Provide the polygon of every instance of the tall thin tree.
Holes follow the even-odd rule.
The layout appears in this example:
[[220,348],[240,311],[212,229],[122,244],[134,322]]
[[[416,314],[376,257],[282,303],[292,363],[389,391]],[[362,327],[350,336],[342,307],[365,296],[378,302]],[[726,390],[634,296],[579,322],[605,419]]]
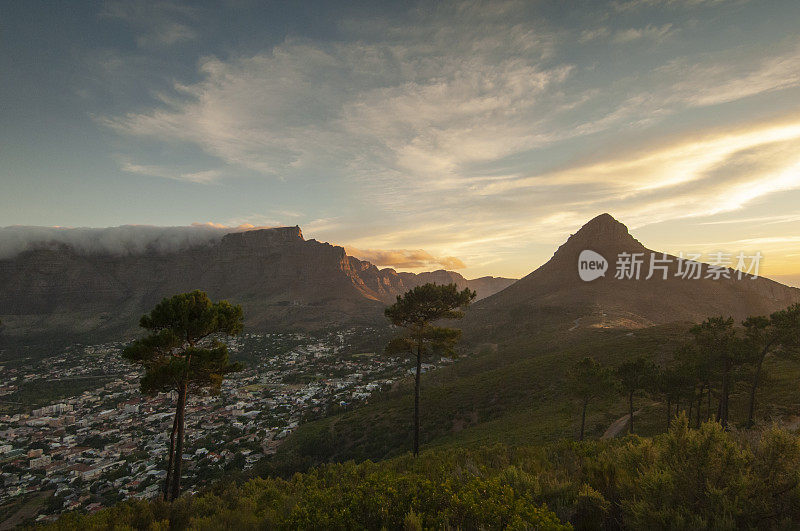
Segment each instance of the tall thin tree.
[[752,426],[754,422],[757,389],[761,383],[763,363],[768,356],[776,352],[784,352],[796,350],[800,344],[800,304],[795,304],[785,309],[772,313],[769,318],[762,316],[752,316],[741,322],[745,329],[745,336],[743,342],[746,360],[753,369],[750,389],[747,426]]
[[464,316],[463,311],[475,297],[476,293],[467,288],[460,292],[455,284],[441,285],[429,283],[414,288],[397,298],[396,303],[385,309],[385,315],[394,326],[404,329],[404,333],[390,341],[386,350],[390,353],[408,352],[416,354],[413,429],[413,455],[417,456],[419,452],[419,417],[421,369],[423,355],[429,351],[450,352],[460,337],[462,330],[436,326],[432,323],[444,319],[458,319]]
[[638,391],[642,391],[653,388],[655,381],[657,372],[654,364],[641,356],[633,360],[625,362],[616,368],[616,375],[622,390],[628,400],[629,410],[629,418],[628,429],[629,433],[634,433],[634,396]]
[[123,358],[144,368],[144,374],[141,380],[141,391],[146,394],[175,391],[177,395],[176,409],[171,432],[167,471],[163,492],[165,500],[174,500],[179,496],[182,470],[182,459],[185,436],[185,419],[186,401],[189,394],[205,389],[213,393],[219,392],[224,376],[241,368],[239,364],[230,362],[226,345],[219,341],[220,337],[238,334],[242,329],[243,312],[240,306],[234,306],[226,301],[212,303],[204,292],[194,291],[163,299],[152,311],[141,318],[140,326],[150,332],[147,336],[133,342],[123,352]]
[[736,347],[734,323],[733,318],[710,317],[700,324],[695,326],[691,329],[701,357],[711,362],[719,375],[721,383],[717,419],[723,426],[727,428],[729,417],[729,401],[734,368],[741,363],[741,350]]
[[592,357],[586,357],[576,363],[567,374],[567,381],[568,391],[580,401],[581,413],[579,440],[584,440],[587,408],[591,401],[607,396],[613,393],[615,389],[615,383],[612,371],[598,363]]

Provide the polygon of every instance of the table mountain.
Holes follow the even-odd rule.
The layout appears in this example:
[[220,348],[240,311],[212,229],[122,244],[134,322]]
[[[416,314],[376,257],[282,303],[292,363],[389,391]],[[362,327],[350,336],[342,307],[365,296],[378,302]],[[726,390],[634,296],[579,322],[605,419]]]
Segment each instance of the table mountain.
[[95,339],[118,337],[134,332],[140,316],[165,296],[196,289],[205,290],[213,299],[224,298],[244,306],[247,330],[314,329],[341,325],[385,323],[381,312],[398,294],[427,281],[454,282],[462,287],[470,286],[485,297],[511,284],[513,279],[486,277],[471,281],[454,272],[440,271],[418,274],[397,272],[389,268],[379,269],[372,264],[347,255],[342,247],[303,238],[299,226],[229,233],[216,241],[175,252],[148,252],[124,255],[83,253],[64,245],[28,250],[10,259],[0,260],[0,319],[3,323],[3,335],[10,337],[34,337],[38,335],[86,336]]

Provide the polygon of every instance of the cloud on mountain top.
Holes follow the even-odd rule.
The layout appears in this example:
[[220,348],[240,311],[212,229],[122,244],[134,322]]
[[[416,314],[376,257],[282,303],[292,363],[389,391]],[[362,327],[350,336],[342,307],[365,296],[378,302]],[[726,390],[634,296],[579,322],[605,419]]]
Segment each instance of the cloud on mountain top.
[[0,259],[11,258],[22,252],[29,250],[67,246],[82,254],[98,254],[131,255],[146,252],[173,252],[218,240],[228,233],[264,228],[251,225],[232,227],[211,223],[166,227],[143,225],[127,225],[104,228],[81,228],[26,226],[9,226],[0,228]]

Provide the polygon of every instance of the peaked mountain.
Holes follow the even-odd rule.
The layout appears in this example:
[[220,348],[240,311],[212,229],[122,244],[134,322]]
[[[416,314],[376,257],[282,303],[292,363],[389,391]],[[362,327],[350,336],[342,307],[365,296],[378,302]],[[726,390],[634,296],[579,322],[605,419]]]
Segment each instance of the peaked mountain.
[[224,298],[243,305],[248,330],[311,329],[341,325],[385,323],[381,310],[399,294],[427,281],[454,282],[463,287],[469,286],[487,296],[507,286],[515,280],[487,277],[471,281],[454,272],[440,271],[418,274],[397,272],[389,268],[380,269],[370,263],[347,255],[342,247],[304,239],[299,226],[229,233],[216,241],[175,252],[149,252],[125,255],[83,253],[64,245],[28,250],[10,259],[0,260],[0,319],[3,325],[2,335],[7,337],[74,336],[97,339],[117,337],[135,331],[140,316],[165,296],[196,289],[204,289],[213,299]]
[[[548,262],[507,288],[475,304],[467,317],[463,329],[473,328],[472,336],[510,336],[527,333],[548,322],[568,323],[573,329],[579,327],[637,328],[672,322],[699,322],[709,316],[732,316],[739,321],[750,315],[767,314],[800,301],[800,289],[789,287],[766,278],[741,275],[729,267],[718,273],[707,264],[682,262],[676,257],[647,249],[629,233],[628,228],[608,214],[602,214],[588,222],[559,248]],[[579,259],[584,250],[592,251],[605,260],[607,269],[604,275],[589,281],[582,280],[579,274]],[[639,278],[616,277],[619,258],[628,263],[640,263]],[[648,280],[651,261],[657,266]],[[633,268],[625,267],[623,272],[631,273]],[[690,266],[696,268],[685,278]]]

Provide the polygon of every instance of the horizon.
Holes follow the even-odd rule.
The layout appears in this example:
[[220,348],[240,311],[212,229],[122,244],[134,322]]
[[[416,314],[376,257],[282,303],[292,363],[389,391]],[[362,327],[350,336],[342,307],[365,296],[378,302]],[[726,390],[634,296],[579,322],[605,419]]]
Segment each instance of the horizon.
[[453,269],[470,279],[487,275],[520,278],[547,261],[559,244],[597,213],[610,211],[648,248],[666,252],[762,252],[762,276],[800,286],[800,41],[793,23],[800,15],[800,4],[786,0],[762,5],[747,1],[607,1],[570,9],[555,2],[331,3],[279,4],[142,2],[97,1],[84,4],[6,3],[0,9],[5,31],[3,107],[0,226],[115,227],[132,224],[159,227],[300,225],[306,237],[341,245],[377,265],[410,271]]
[[[237,227],[225,227],[208,223],[179,227],[160,227],[144,225],[129,225],[101,228],[77,227],[32,227],[20,226],[0,227],[0,260],[14,257],[22,251],[56,243],[69,246],[78,251],[87,253],[106,252],[113,255],[138,254],[154,248],[158,252],[178,251],[219,240],[225,235],[243,232],[278,229],[299,229],[303,240],[316,239],[303,234],[301,226],[261,226],[241,225]],[[401,272],[421,273],[442,270],[457,271],[465,267],[456,257],[435,257],[423,250],[363,250],[352,248],[333,242],[319,241],[342,247],[348,255],[371,263],[380,269],[388,268]],[[790,286],[800,288],[800,275],[783,275],[769,276],[761,273],[757,263],[755,276],[769,278]],[[549,261],[552,256],[541,263],[533,266],[528,272],[518,276],[508,276],[493,274],[463,277],[470,280],[488,276],[518,280],[528,275]],[[610,216],[612,220],[619,222],[612,214],[604,213],[590,219],[568,236],[571,237],[591,221],[604,216]],[[663,252],[675,256],[680,254],[642,245],[654,252]],[[686,258],[701,262],[708,263],[708,258],[704,256]],[[36,238],[20,237],[18,231],[28,231]],[[554,253],[568,238],[562,242],[554,244]],[[629,231],[630,236],[638,241],[635,235]]]

